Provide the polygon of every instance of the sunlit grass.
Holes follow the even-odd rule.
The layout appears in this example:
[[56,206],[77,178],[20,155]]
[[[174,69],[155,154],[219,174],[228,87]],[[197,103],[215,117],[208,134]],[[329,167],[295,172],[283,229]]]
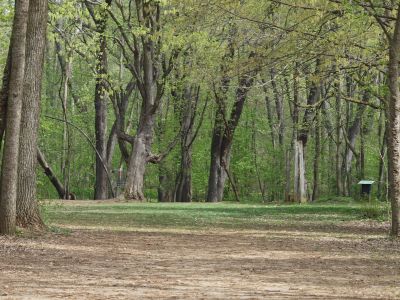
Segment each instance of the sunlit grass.
[[[294,226],[299,225],[316,227],[336,225],[345,222],[355,221],[368,218],[369,214],[365,213],[366,209],[372,209],[362,204],[320,204],[298,205],[265,205],[221,203],[217,204],[195,203],[190,204],[172,203],[129,203],[107,204],[94,203],[89,205],[46,205],[44,212],[46,221],[49,225],[78,226],[120,227],[139,228],[162,228],[203,229],[222,228],[239,230],[244,229],[264,229],[273,226]],[[387,220],[387,211],[384,205],[372,208],[377,210],[375,214],[370,214],[377,220]]]

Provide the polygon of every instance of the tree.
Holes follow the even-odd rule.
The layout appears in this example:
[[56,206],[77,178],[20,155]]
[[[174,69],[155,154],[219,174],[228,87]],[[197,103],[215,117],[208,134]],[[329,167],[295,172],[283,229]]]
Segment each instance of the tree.
[[106,136],[107,132],[107,82],[106,78],[108,74],[107,69],[107,44],[106,31],[108,15],[107,10],[110,6],[113,0],[106,0],[104,8],[101,4],[99,8],[100,12],[98,18],[95,14],[95,12],[91,4],[87,0],[85,3],[89,11],[96,26],[96,30],[99,36],[98,47],[96,51],[97,60],[96,73],[96,81],[94,103],[95,101],[95,122],[96,148],[99,155],[96,156],[96,177],[95,184],[94,199],[98,200],[107,199],[108,197],[108,186],[106,166],[104,164],[107,160],[107,140]]
[[400,233],[400,151],[400,97],[399,82],[400,40],[400,3],[396,8],[396,16],[393,34],[387,36],[389,41],[388,81],[390,96],[387,108],[388,122],[388,171],[389,193],[389,198],[391,202],[392,211],[391,234],[393,236],[398,237]]
[[25,75],[23,87],[22,110],[22,116],[19,149],[18,175],[17,210],[17,224],[22,227],[42,227],[43,223],[40,216],[36,199],[36,187],[37,145],[40,107],[42,79],[46,40],[48,4],[48,0],[37,0],[30,3],[29,8],[28,27],[26,37],[26,58]]
[[16,207],[17,189],[18,167],[21,115],[24,79],[25,67],[25,46],[28,16],[29,0],[16,0],[15,5],[15,12],[10,47],[10,68],[8,92],[4,147],[0,183],[0,234],[15,234],[16,224]]

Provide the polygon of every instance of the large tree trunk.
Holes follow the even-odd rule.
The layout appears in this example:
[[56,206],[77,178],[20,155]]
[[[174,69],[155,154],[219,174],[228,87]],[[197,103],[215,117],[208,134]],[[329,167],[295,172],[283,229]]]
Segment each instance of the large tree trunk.
[[129,200],[138,200],[142,201],[145,200],[144,191],[144,177],[148,158],[151,152],[151,148],[153,139],[154,125],[154,114],[147,114],[145,108],[142,108],[142,114],[139,127],[138,132],[134,139],[133,148],[130,156],[128,169],[127,172],[127,180],[125,190],[125,198]]
[[[129,164],[127,172],[127,179],[125,189],[125,198],[129,200],[144,200],[144,179],[147,163],[152,157],[151,151],[153,140],[155,125],[155,116],[159,108],[164,89],[164,81],[160,79],[160,72],[163,71],[162,75],[164,79],[171,71],[173,58],[170,58],[170,62],[171,68],[159,69],[159,62],[156,58],[162,59],[158,52],[160,52],[159,45],[155,39],[156,34],[160,28],[160,10],[159,3],[155,1],[150,1],[136,0],[136,7],[139,24],[147,29],[150,34],[142,36],[141,41],[141,49],[137,49],[137,44],[134,45],[136,52],[134,50],[135,62],[131,69],[134,69],[133,73],[137,81],[137,85],[142,98],[142,103],[138,128],[133,143],[133,148],[129,160]],[[140,52],[142,53],[142,58],[137,55]],[[142,69],[140,73],[139,68]]]
[[16,208],[17,188],[18,166],[20,127],[25,64],[25,46],[28,14],[29,0],[16,0],[15,5],[15,11],[11,42],[11,63],[7,109],[7,120],[6,124],[4,148],[2,161],[0,194],[0,234],[14,234],[16,227]]
[[400,213],[399,206],[400,208],[400,112],[399,70],[400,48],[400,5],[397,6],[397,16],[395,28],[393,36],[390,42],[388,70],[388,80],[390,92],[390,100],[387,108],[388,122],[388,171],[389,193],[389,198],[391,202],[392,212],[391,231],[391,235],[397,237],[399,236]]
[[42,79],[46,39],[47,20],[48,4],[48,0],[37,0],[31,2],[29,6],[29,14],[26,44],[26,63],[24,84],[20,144],[19,153],[17,207],[17,225],[24,227],[43,227],[43,223],[40,216],[38,206],[36,199],[36,173],[37,157],[36,153],[38,133]]
[[[102,200],[108,198],[108,189],[107,170],[106,170],[103,162],[107,162],[107,87],[106,83],[107,67],[107,41],[105,33],[107,24],[107,8],[101,7],[100,10],[99,19],[95,18],[96,27],[99,35],[99,43],[97,53],[97,66],[96,71],[97,71],[95,91],[95,123],[96,149],[99,155],[96,155],[96,173],[94,197],[95,200]],[[111,0],[107,0],[106,3],[107,7],[111,4]]]
[[224,173],[223,169],[221,165],[221,145],[223,136],[224,128],[223,117],[221,110],[218,108],[216,112],[211,147],[211,156],[210,169],[208,183],[207,202],[217,202],[222,200],[223,190],[224,187],[221,183]]

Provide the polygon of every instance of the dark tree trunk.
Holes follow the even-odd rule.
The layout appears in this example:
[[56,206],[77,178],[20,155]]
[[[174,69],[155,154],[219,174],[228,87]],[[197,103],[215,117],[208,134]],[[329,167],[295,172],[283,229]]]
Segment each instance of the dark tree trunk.
[[208,181],[208,185],[207,202],[217,202],[222,200],[223,192],[222,178],[225,174],[221,165],[221,146],[223,135],[224,130],[224,126],[223,115],[221,109],[217,108],[215,117],[214,126],[212,137],[211,150],[211,157],[209,177]]
[[43,227],[44,225],[41,219],[36,198],[36,177],[37,155],[36,156],[39,121],[41,92],[42,86],[42,79],[46,39],[48,4],[47,0],[30,1],[26,46],[26,61],[24,85],[21,128],[20,137],[18,176],[17,209],[17,225],[23,227]]
[[11,40],[11,62],[8,97],[7,104],[7,120],[6,124],[4,148],[2,160],[0,195],[0,234],[7,234],[11,235],[15,233],[16,225],[16,208],[18,169],[19,144],[23,90],[25,63],[25,46],[28,16],[29,0],[15,0],[15,12]]
[[[223,194],[226,180],[229,176],[230,153],[233,141],[234,133],[239,122],[247,95],[248,92],[253,84],[255,74],[241,76],[239,80],[239,86],[236,91],[236,98],[231,113],[230,118],[225,125],[223,110],[221,109],[217,110],[214,127],[211,150],[211,160],[209,181],[207,201],[210,202],[218,202],[223,200]],[[236,199],[238,197],[236,189],[232,180],[230,180],[232,187],[235,192]]]
[[193,127],[196,111],[197,104],[199,99],[199,90],[192,87],[186,87],[183,96],[183,103],[181,111],[181,131],[182,133],[181,138],[180,169],[178,174],[175,195],[175,202],[192,202],[192,147],[194,136]]
[[10,44],[9,52],[7,58],[6,64],[4,70],[2,83],[2,87],[0,93],[0,151],[1,149],[3,139],[6,123],[7,103],[8,99],[9,87],[10,74],[11,70],[10,71],[11,65],[11,46]]
[[[144,193],[144,179],[147,162],[152,160],[153,155],[151,152],[153,142],[155,125],[155,117],[160,105],[160,103],[164,90],[165,79],[171,71],[174,57],[170,57],[169,66],[167,68],[165,60],[161,70],[156,57],[161,60],[159,45],[154,38],[160,28],[160,10],[159,3],[155,1],[151,1],[135,0],[139,24],[147,29],[149,33],[141,37],[141,50],[138,47],[136,42],[134,46],[136,50],[132,51],[135,57],[134,65],[130,65],[130,69],[137,81],[137,85],[142,98],[142,103],[136,136],[134,137],[132,151],[129,158],[129,164],[127,172],[127,179],[125,189],[125,198],[129,200],[145,200]],[[142,53],[142,58],[137,54]],[[162,76],[159,75],[162,71]]]
[[275,149],[276,144],[275,137],[275,132],[273,116],[272,111],[270,98],[268,96],[268,90],[266,84],[267,84],[264,80],[263,82],[263,88],[265,96],[264,96],[267,114],[268,123],[270,128],[270,132],[272,144],[273,148]]
[[38,147],[37,152],[37,160],[39,164],[42,168],[45,174],[53,185],[57,192],[59,196],[59,200],[60,199],[76,200],[76,196],[72,193],[68,191],[68,195],[67,192],[65,188],[61,182],[56,176],[50,165],[49,165],[40,149]]
[[343,192],[342,184],[341,165],[340,155],[341,151],[341,138],[342,140],[341,130],[342,126],[341,121],[341,97],[340,93],[341,93],[340,81],[338,80],[335,84],[335,90],[336,96],[335,94],[336,106],[336,134],[335,138],[336,150],[335,158],[336,180],[336,192],[337,196],[341,196]]
[[[108,14],[107,13],[106,8],[101,7],[99,17],[94,19],[99,36],[99,43],[97,51],[97,58],[95,96],[95,123],[96,145],[96,149],[99,155],[96,155],[96,173],[94,197],[95,200],[102,200],[108,198],[108,189],[109,189],[107,177],[107,171],[102,163],[107,161],[107,86],[106,82],[107,70],[107,40],[106,36],[107,18]],[[106,0],[107,7],[111,5],[112,0]]]
[[386,158],[387,132],[387,128],[385,112],[381,110],[380,116],[378,134],[380,142],[380,154],[378,174],[379,181],[378,186],[378,199],[385,199],[387,196],[387,179]]
[[276,112],[278,123],[278,129],[279,145],[283,147],[284,141],[284,128],[285,130],[284,123],[284,113],[283,100],[283,96],[281,96],[278,90],[278,86],[277,86],[275,70],[273,67],[270,71],[271,75],[271,83],[275,101]]
[[313,181],[313,187],[312,200],[313,202],[317,200],[319,196],[319,184],[320,168],[319,163],[320,165],[321,147],[321,132],[320,128],[321,124],[320,117],[321,119],[320,112],[321,111],[317,111],[316,114],[315,136],[315,149],[314,160]]
[[399,206],[400,208],[400,112],[399,70],[400,50],[400,5],[397,6],[397,15],[394,33],[392,38],[390,41],[388,71],[388,80],[390,92],[390,97],[389,104],[387,108],[388,122],[388,171],[389,193],[389,198],[391,202],[392,213],[391,228],[391,235],[397,237],[399,236],[400,213]]

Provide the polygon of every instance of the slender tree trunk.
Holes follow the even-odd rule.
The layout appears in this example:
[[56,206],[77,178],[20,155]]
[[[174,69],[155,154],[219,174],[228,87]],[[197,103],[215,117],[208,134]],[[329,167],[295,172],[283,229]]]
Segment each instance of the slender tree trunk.
[[42,79],[46,39],[48,0],[37,0],[30,2],[26,46],[26,63],[24,85],[21,128],[20,137],[18,176],[17,211],[17,224],[22,227],[43,227],[43,223],[40,216],[38,206],[36,199],[36,176],[37,154],[36,156],[39,121]]
[[72,71],[72,64],[69,58],[66,63],[64,72],[63,91],[61,101],[63,113],[64,122],[63,127],[63,136],[61,164],[61,168],[63,177],[64,185],[67,191],[66,195],[68,194],[70,178],[70,171],[71,149],[71,134],[68,121],[68,103],[69,83]]
[[76,196],[72,193],[68,191],[68,195],[67,192],[61,181],[58,179],[51,167],[46,160],[45,156],[43,154],[39,148],[37,150],[37,160],[39,164],[42,168],[45,174],[53,185],[57,192],[59,196],[59,200],[60,199],[76,200]]
[[321,124],[320,117],[321,119],[320,112],[321,111],[317,111],[316,114],[315,138],[315,151],[314,160],[313,181],[313,187],[312,200],[313,202],[317,200],[319,196],[319,184],[320,168],[319,163],[320,165],[321,147],[321,132],[320,128]]
[[387,134],[385,112],[381,111],[380,115],[379,126],[379,132],[378,134],[380,142],[380,150],[379,154],[380,154],[378,174],[379,181],[378,186],[378,198],[381,199],[385,199],[382,197],[386,197],[387,193],[386,186],[387,188],[387,183],[386,160],[386,156]]
[[275,135],[275,131],[273,117],[272,111],[270,98],[268,96],[268,90],[266,86],[266,82],[263,82],[263,88],[265,96],[264,96],[267,114],[268,123],[270,128],[270,132],[272,144],[272,145],[275,150],[276,142]]
[[[180,202],[192,202],[192,145],[194,136],[193,135],[193,124],[196,111],[194,108],[194,102],[198,102],[199,95],[193,95],[194,88],[186,87],[184,92],[183,99],[184,103],[182,106],[182,114],[181,129],[182,133],[181,140],[181,151],[180,168],[177,181],[175,195],[175,201]],[[193,102],[193,98],[197,98],[194,100]]]
[[[359,105],[355,116],[353,121],[348,129],[345,137],[346,143],[346,147],[344,159],[342,165],[343,186],[344,196],[350,196],[351,176],[351,172],[353,157],[355,156],[359,165],[359,155],[355,149],[357,137],[360,134],[362,117],[366,108],[366,105]],[[363,101],[367,101],[368,97],[365,95]]]
[[284,123],[284,113],[283,100],[283,96],[281,96],[278,90],[276,79],[276,76],[274,68],[271,68],[270,73],[271,71],[271,81],[272,89],[274,94],[276,111],[278,123],[278,135],[279,145],[283,147],[284,141],[284,128],[285,130]]
[[[301,203],[307,203],[307,190],[305,157],[305,151],[308,139],[309,130],[311,125],[314,114],[315,108],[311,107],[306,109],[304,113],[303,120],[301,126],[297,132],[297,139],[295,143],[295,185],[294,196],[295,200]],[[312,82],[310,88],[309,94],[307,98],[307,105],[311,106],[315,105],[320,97],[321,93],[321,83]],[[320,60],[317,58],[315,72],[315,76],[319,76],[320,70]],[[298,91],[296,91],[296,97],[298,97]]]
[[29,2],[28,0],[16,0],[15,5],[15,11],[11,42],[11,63],[8,98],[7,105],[7,120],[6,124],[4,148],[2,161],[0,194],[0,234],[7,234],[11,235],[15,233],[16,225],[16,209],[17,187],[20,128],[25,64],[25,46],[27,26]]
[[395,28],[393,36],[390,41],[388,71],[388,79],[390,94],[390,99],[387,112],[388,118],[388,171],[389,193],[389,198],[391,202],[392,211],[391,230],[391,235],[397,237],[399,236],[400,213],[399,206],[400,208],[400,112],[399,70],[400,50],[400,5],[397,6],[397,15]]

